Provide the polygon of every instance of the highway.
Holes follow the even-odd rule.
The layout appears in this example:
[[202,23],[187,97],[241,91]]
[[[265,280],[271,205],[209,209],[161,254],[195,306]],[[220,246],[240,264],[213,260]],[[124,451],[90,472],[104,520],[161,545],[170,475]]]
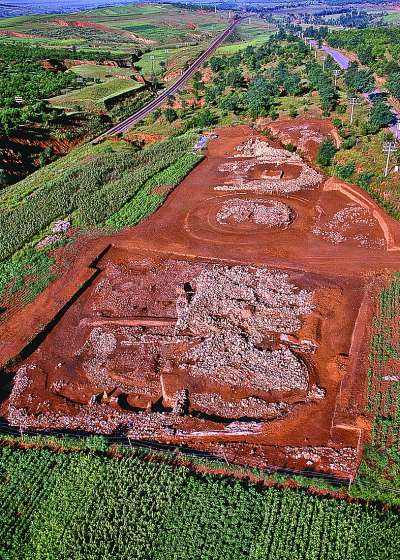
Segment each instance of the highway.
[[209,46],[182,74],[172,85],[165,89],[154,99],[137,112],[111,128],[93,140],[92,143],[95,144],[108,137],[123,133],[127,131],[166,101],[168,97],[172,95],[182,87],[186,82],[195,72],[226,39],[243,18],[238,18],[231,23],[228,28],[215,39]]

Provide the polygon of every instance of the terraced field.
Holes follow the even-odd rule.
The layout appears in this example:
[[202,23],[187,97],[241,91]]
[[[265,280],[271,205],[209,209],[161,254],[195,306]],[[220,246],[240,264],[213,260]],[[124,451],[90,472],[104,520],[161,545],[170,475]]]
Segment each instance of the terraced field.
[[130,93],[142,87],[142,84],[130,79],[113,78],[101,84],[90,85],[53,98],[49,99],[49,103],[54,107],[63,108],[69,110],[83,110],[91,112],[98,112],[105,109],[105,103],[122,95]]

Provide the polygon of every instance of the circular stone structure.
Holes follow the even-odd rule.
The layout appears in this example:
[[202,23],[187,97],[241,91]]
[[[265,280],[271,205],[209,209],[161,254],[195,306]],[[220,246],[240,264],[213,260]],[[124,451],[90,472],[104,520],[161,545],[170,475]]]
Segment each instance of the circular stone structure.
[[236,198],[225,201],[216,215],[216,221],[221,224],[232,223],[243,223],[248,222],[263,225],[271,228],[275,227],[282,228],[288,227],[293,220],[294,215],[293,211],[288,205],[278,201],[266,201],[259,199],[251,200]]

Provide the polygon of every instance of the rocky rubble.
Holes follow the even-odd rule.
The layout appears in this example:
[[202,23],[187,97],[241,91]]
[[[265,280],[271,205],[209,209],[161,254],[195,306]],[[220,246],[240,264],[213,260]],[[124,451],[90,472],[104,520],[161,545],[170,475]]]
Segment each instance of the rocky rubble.
[[[376,241],[369,235],[369,229],[375,226],[375,221],[368,210],[356,205],[349,204],[334,214],[332,218],[324,224],[320,224],[313,228],[313,234],[331,243],[338,244],[348,241],[355,241],[359,247],[370,247],[377,246],[384,247],[384,239]],[[356,226],[366,233],[354,233],[354,226]]]
[[219,395],[215,393],[191,393],[190,398],[191,406],[196,409],[212,414],[227,418],[234,418],[238,419],[243,417],[252,418],[262,418],[268,420],[279,418],[287,414],[292,408],[289,404],[281,402],[267,402],[262,399],[254,397],[243,398],[238,401],[226,401]]
[[268,227],[286,227],[292,222],[293,213],[290,207],[283,203],[276,201],[264,201],[259,199],[251,200],[236,198],[224,202],[223,206],[217,213],[216,218],[217,222],[224,224],[228,222],[240,223],[247,222],[251,222],[264,225]]
[[305,290],[299,290],[289,282],[288,275],[279,271],[263,268],[213,266],[202,271],[194,281],[195,293],[190,302],[184,298],[180,298],[177,305],[178,319],[176,327],[177,334],[189,331],[205,338],[202,342],[184,354],[180,364],[181,368],[189,369],[191,375],[207,377],[215,382],[267,391],[272,389],[288,391],[292,389],[306,390],[308,383],[308,372],[304,363],[283,343],[279,349],[267,350],[260,347],[266,333],[292,333],[300,329],[302,316],[312,312],[312,293]]
[[[237,153],[226,163],[219,167],[219,172],[230,172],[230,178],[225,181],[223,185],[216,186],[214,190],[231,191],[251,191],[263,193],[283,193],[287,194],[308,188],[314,188],[323,180],[323,176],[306,164],[299,155],[283,149],[272,148],[268,143],[257,138],[252,138],[243,145],[237,147]],[[258,166],[267,164],[276,171],[275,176],[264,175],[261,179],[249,179],[249,172],[253,170]],[[298,167],[298,176],[294,178],[285,178],[285,169],[286,165]],[[238,161],[238,158],[248,158],[243,161]]]

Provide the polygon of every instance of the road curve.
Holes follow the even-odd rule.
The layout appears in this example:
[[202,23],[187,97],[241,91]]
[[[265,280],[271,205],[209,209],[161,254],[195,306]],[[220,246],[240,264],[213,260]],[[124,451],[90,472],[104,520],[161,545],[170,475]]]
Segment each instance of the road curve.
[[122,133],[128,130],[138,122],[144,119],[147,115],[165,102],[168,97],[172,95],[182,87],[185,83],[205,61],[223,42],[240,22],[243,18],[238,18],[232,22],[228,28],[215,39],[209,46],[189,67],[173,84],[164,90],[154,99],[137,112],[111,128],[91,141],[94,145],[107,137]]

